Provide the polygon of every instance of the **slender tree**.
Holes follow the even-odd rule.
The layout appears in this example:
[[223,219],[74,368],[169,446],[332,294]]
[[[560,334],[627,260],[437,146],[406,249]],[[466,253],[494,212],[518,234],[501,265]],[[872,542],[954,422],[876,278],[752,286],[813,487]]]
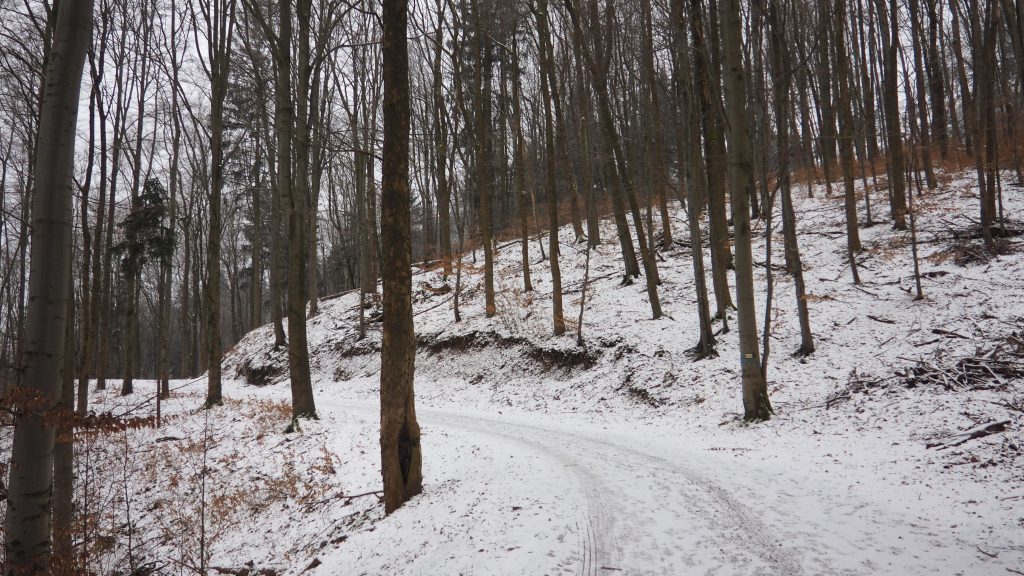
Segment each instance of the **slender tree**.
[[236,5],[235,0],[206,0],[206,7],[202,12],[207,34],[207,55],[209,64],[207,72],[211,90],[210,136],[210,177],[206,272],[205,309],[206,361],[208,368],[208,386],[205,406],[210,407],[222,404],[221,364],[223,344],[221,338],[221,267],[222,197],[225,180],[224,171],[224,102],[228,88]]
[[738,0],[722,0],[720,24],[724,55],[724,79],[727,117],[729,124],[729,147],[732,211],[735,234],[736,283],[743,397],[745,419],[751,421],[768,420],[772,412],[759,356],[753,273],[749,201],[753,184],[752,152],[747,121],[747,100],[745,72],[742,56],[742,32]]
[[906,197],[905,152],[901,125],[898,86],[898,51],[900,43],[898,19],[898,0],[890,0],[888,12],[882,0],[878,0],[878,11],[881,19],[884,59],[884,85],[883,96],[887,144],[890,197],[890,209],[893,220],[893,227],[900,230],[906,229]]
[[835,0],[832,12],[833,35],[837,40],[835,47],[835,82],[839,85],[837,105],[839,109],[839,137],[840,161],[844,186],[844,201],[847,238],[847,249],[850,254],[849,259],[853,263],[853,254],[859,253],[861,249],[857,216],[853,160],[854,148],[854,134],[851,92],[850,86],[852,81],[845,37],[845,24],[847,20],[846,0]]
[[545,182],[547,190],[549,217],[549,259],[552,283],[552,301],[553,331],[556,336],[561,335],[565,332],[565,322],[563,309],[561,275],[559,263],[558,220],[558,203],[556,167],[556,156],[554,138],[555,127],[552,115],[552,99],[557,100],[557,93],[553,93],[555,76],[548,17],[548,5],[546,0],[540,0],[532,7],[537,24],[538,32],[539,55],[541,66],[541,97],[543,101],[544,118],[545,168]]
[[[792,73],[789,63],[789,50],[785,42],[785,12],[780,8],[781,0],[771,0],[766,14],[770,30],[770,56],[772,72],[775,78],[774,105],[777,126],[778,184],[781,194],[785,254],[793,277],[798,316],[801,332],[801,343],[798,353],[802,355],[810,354],[816,349],[811,331],[806,290],[796,228],[796,216],[792,200],[790,169],[790,148],[789,117],[791,109],[790,94]],[[840,99],[840,127],[848,122],[844,113],[841,94]]]
[[493,175],[491,167],[491,118],[490,95],[492,43],[483,25],[484,18],[481,0],[472,0],[474,23],[474,78],[475,94],[476,184],[479,196],[479,211],[481,239],[484,255],[485,316],[492,317],[496,312],[494,285],[494,247],[491,200],[493,184]]

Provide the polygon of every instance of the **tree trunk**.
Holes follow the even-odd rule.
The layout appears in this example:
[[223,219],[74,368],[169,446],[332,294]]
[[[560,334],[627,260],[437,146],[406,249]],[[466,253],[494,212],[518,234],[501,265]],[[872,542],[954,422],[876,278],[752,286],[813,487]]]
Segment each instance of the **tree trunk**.
[[[910,0],[906,3],[909,7],[912,27],[912,45],[915,73],[915,84],[917,111],[919,122],[919,129],[918,145],[929,191],[937,188],[937,182],[932,164],[927,102],[926,81],[927,68],[925,65],[922,44],[923,27],[921,23],[919,0]],[[912,117],[915,111],[909,109],[908,114]],[[904,89],[909,93],[910,89],[909,85]]]
[[207,274],[205,295],[206,321],[206,361],[208,368],[208,387],[205,407],[222,405],[221,365],[222,357],[221,324],[221,240],[222,228],[221,209],[224,180],[224,100],[227,94],[231,53],[231,39],[234,23],[235,0],[216,0],[210,3],[207,16],[209,29],[208,54],[210,65],[209,76],[211,88],[210,138],[210,191],[206,270]]
[[940,21],[937,9],[937,0],[925,0],[928,20],[927,77],[932,111],[931,130],[939,144],[939,151],[941,159],[945,160],[948,156],[948,136],[945,103],[945,88],[938,42]]
[[731,259],[728,240],[728,229],[725,206],[725,147],[721,129],[720,114],[712,102],[718,98],[710,79],[713,74],[707,53],[701,5],[698,0],[691,0],[690,24],[693,47],[693,70],[704,138],[708,208],[710,232],[712,271],[712,282],[715,294],[718,317],[722,319],[727,331],[727,309],[733,306],[729,289],[727,271]]
[[[74,326],[75,306],[73,296],[68,298],[66,330],[60,398],[56,417],[57,421],[54,450],[53,516],[52,536],[54,542],[53,555],[53,570],[55,574],[75,574],[73,538],[74,534],[73,523],[74,435],[73,425],[74,407],[74,367],[75,349]],[[73,294],[73,287],[69,287],[69,294]]]
[[72,194],[76,124],[82,72],[92,24],[92,0],[64,3],[58,12],[54,40],[45,77],[34,173],[36,177],[32,216],[32,233],[28,307],[26,317],[20,384],[29,399],[15,418],[5,524],[6,554],[5,575],[49,573],[51,562],[51,514],[54,465],[54,422],[45,414],[55,408],[59,399],[66,342],[68,301],[71,295]]
[[860,252],[861,246],[859,235],[854,173],[853,168],[854,138],[850,86],[852,80],[845,38],[846,9],[845,0],[836,0],[832,20],[836,40],[835,47],[835,79],[839,87],[838,101],[840,134],[839,138],[841,170],[843,174],[844,190],[844,201],[848,252],[855,254]]
[[490,156],[490,71],[491,40],[485,40],[485,32],[482,25],[481,3],[477,0],[473,0],[472,4],[475,26],[475,37],[474,50],[475,64],[474,68],[476,92],[475,106],[476,154],[476,185],[479,192],[481,241],[483,247],[484,259],[485,317],[493,317],[496,312],[494,288],[492,215],[491,203],[492,175]]
[[[444,277],[447,278],[452,272],[452,257],[450,211],[451,190],[448,181],[447,167],[448,157],[447,126],[443,93],[442,60],[444,36],[444,17],[445,5],[444,0],[436,0],[436,8],[438,15],[437,26],[434,39],[433,78],[432,93],[434,105],[433,112],[433,122],[436,168],[438,223],[439,232],[438,239]],[[525,234],[522,242],[528,242]]]
[[408,0],[383,0],[384,128],[382,206],[383,294],[384,320],[381,353],[381,431],[380,436],[385,512],[390,514],[422,489],[420,430],[416,419],[413,382],[416,347],[411,298],[411,225],[409,179],[409,111],[408,48],[406,35]]
[[530,239],[528,222],[529,218],[530,194],[528,183],[530,165],[528,161],[526,147],[522,129],[521,82],[521,73],[517,38],[513,37],[513,93],[512,97],[513,111],[512,120],[515,143],[514,166],[521,240],[521,259],[523,270],[524,291],[529,292],[533,290],[530,268],[529,243]]
[[[606,175],[613,186],[618,185],[629,204],[638,243],[644,268],[645,281],[653,319],[661,318],[662,312],[657,287],[659,282],[657,269],[652,252],[653,247],[649,247],[644,234],[644,228],[632,181],[628,172],[624,155],[616,128],[606,81],[607,77],[606,70],[598,65],[598,61],[605,61],[606,51],[611,48],[603,45],[599,35],[594,36],[594,50],[585,42],[578,12],[575,6],[575,0],[565,0],[566,7],[569,12],[578,46],[582,48],[583,55],[591,72],[592,84],[597,97],[599,122],[601,126],[608,157],[606,166]],[[614,19],[614,12],[609,5],[608,18]],[[617,170],[617,180],[614,174]]]
[[[293,428],[298,418],[317,418],[311,382],[306,329],[307,245],[307,201],[309,177],[309,135],[307,110],[309,67],[309,45],[311,0],[299,0],[296,4],[296,19],[299,25],[298,36],[298,56],[294,114],[289,114],[295,121],[291,142],[294,151],[295,171],[288,199],[289,205],[288,217],[289,231],[288,251],[289,255],[287,312],[288,326],[288,354],[292,401]],[[291,44],[285,44],[285,38],[291,38],[290,7],[291,0],[282,0],[280,4],[281,16],[281,39],[279,59],[285,60],[283,53]],[[291,69],[282,64],[281,69]]]
[[671,13],[674,35],[673,39],[675,55],[674,85],[680,117],[680,127],[677,143],[677,151],[681,183],[685,174],[689,193],[686,203],[691,250],[699,325],[699,338],[694,350],[696,358],[702,358],[715,355],[715,344],[706,283],[706,275],[703,254],[703,238],[700,221],[706,192],[706,175],[700,139],[700,115],[696,105],[694,85],[690,80],[692,68],[686,30],[684,0],[672,0]]
[[565,333],[565,322],[563,310],[561,276],[559,264],[559,233],[557,200],[556,163],[554,137],[555,126],[552,116],[552,99],[557,99],[557,92],[553,94],[555,77],[550,36],[548,25],[548,5],[546,0],[539,0],[534,11],[538,29],[539,57],[541,69],[541,96],[543,100],[544,118],[545,167],[549,214],[549,259],[552,283],[552,300],[553,330],[556,337]]
[[667,250],[672,248],[672,235],[671,222],[667,203],[668,177],[665,165],[664,146],[660,116],[660,102],[654,55],[653,40],[652,8],[650,0],[642,0],[641,5],[643,28],[641,44],[642,64],[645,85],[645,124],[644,129],[647,133],[645,140],[646,147],[645,154],[651,167],[652,184],[658,204],[662,234],[661,244],[663,249]]
[[[788,129],[782,128],[777,131],[777,142],[779,173],[779,186],[782,196],[782,208],[785,254],[793,275],[798,315],[801,331],[801,345],[797,353],[804,355],[811,354],[815,348],[810,326],[806,291],[796,229],[796,219],[792,201],[790,174],[790,146]],[[776,126],[788,127],[791,107],[789,94],[791,73],[789,62],[789,51],[785,41],[783,17],[780,7],[780,0],[772,0],[768,10],[768,20],[771,36],[771,53],[772,69],[776,87],[774,104],[776,116]],[[844,98],[841,90],[840,98],[841,130],[845,122],[844,107]]]
[[900,119],[898,85],[898,64],[897,55],[900,39],[897,12],[897,0],[890,0],[889,12],[887,16],[883,0],[878,0],[885,56],[884,79],[884,104],[888,151],[890,199],[890,206],[894,229],[906,230],[906,185],[905,170],[906,164]]
[[732,183],[732,214],[735,232],[737,301],[742,381],[745,421],[759,421],[769,419],[772,412],[759,356],[753,273],[749,202],[750,194],[753,187],[752,152],[747,126],[745,74],[742,59],[742,35],[738,0],[723,0],[721,6],[721,27],[724,52],[724,72],[727,120],[729,124],[729,144],[730,172]]

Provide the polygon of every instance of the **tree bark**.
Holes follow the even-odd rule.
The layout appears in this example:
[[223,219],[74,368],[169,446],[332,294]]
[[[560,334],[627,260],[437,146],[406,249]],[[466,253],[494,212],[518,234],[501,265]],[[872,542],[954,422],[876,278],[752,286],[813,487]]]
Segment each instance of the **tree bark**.
[[541,98],[543,99],[544,117],[545,168],[549,215],[549,259],[552,283],[552,310],[554,335],[559,336],[565,333],[565,322],[563,310],[561,276],[559,264],[558,218],[555,144],[554,137],[555,126],[552,116],[552,98],[557,99],[557,93],[553,94],[555,76],[548,20],[548,7],[547,0],[539,0],[534,11],[538,29],[539,55],[541,70]]
[[[294,131],[291,131],[295,171],[288,199],[289,244],[288,293],[287,305],[289,373],[291,386],[293,425],[298,418],[317,418],[311,382],[306,329],[307,255],[307,199],[309,183],[309,135],[307,110],[309,67],[309,30],[311,6],[311,0],[299,0],[296,4],[296,19],[299,25],[296,97],[293,117],[295,121]],[[284,43],[286,25],[289,39],[291,35],[291,0],[280,0],[281,22],[280,58],[291,45]]]
[[383,295],[384,319],[381,354],[381,431],[380,436],[385,512],[390,514],[422,489],[420,430],[416,419],[413,382],[416,347],[411,298],[411,223],[409,181],[409,109],[408,50],[406,34],[408,0],[383,0],[384,128],[382,205]]
[[51,515],[55,428],[49,413],[56,407],[59,397],[64,361],[71,279],[72,197],[76,124],[82,73],[92,25],[92,0],[63,3],[58,12],[55,33],[44,82],[35,167],[36,180],[33,200],[31,258],[21,377],[19,383],[29,401],[25,402],[15,420],[5,528],[6,560],[4,572],[9,575],[49,573],[51,564]]
[[[73,427],[74,405],[74,368],[75,348],[74,325],[75,305],[73,297],[68,297],[66,335],[60,398],[55,416],[57,421],[54,450],[53,519],[52,535],[54,544],[53,553],[53,570],[55,574],[74,574],[74,570],[73,523],[74,433]],[[69,293],[73,295],[73,287],[69,287]]]
[[721,6],[721,28],[724,51],[724,72],[727,120],[729,124],[729,149],[732,208],[735,234],[737,303],[744,413],[745,421],[760,421],[769,419],[772,413],[765,380],[760,364],[753,276],[749,199],[753,186],[752,153],[747,124],[745,74],[742,59],[742,35],[738,0],[723,0]]
[[481,241],[484,254],[484,271],[485,313],[486,317],[493,317],[496,312],[494,288],[493,255],[493,242],[491,196],[493,183],[490,156],[490,68],[491,40],[485,40],[481,1],[473,0],[472,5],[474,15],[475,31],[474,53],[475,61],[474,71],[476,92],[475,96],[476,164],[476,184],[479,195]]
[[708,56],[701,5],[700,0],[691,0],[690,24],[693,47],[693,70],[700,113],[704,144],[709,222],[709,235],[711,246],[712,280],[716,301],[717,316],[723,320],[724,330],[727,330],[727,310],[733,305],[729,288],[727,272],[731,258],[728,240],[728,229],[725,205],[725,146],[721,128],[720,113],[714,105],[718,97],[710,78],[713,74]]
[[[785,42],[784,12],[780,8],[780,0],[772,0],[768,9],[768,23],[770,28],[772,69],[776,87],[774,104],[778,129],[776,137],[777,141],[779,172],[779,187],[781,191],[784,240],[786,259],[789,264],[793,276],[798,315],[801,332],[801,345],[797,353],[803,355],[812,354],[815,348],[810,326],[809,314],[803,270],[796,229],[796,218],[792,201],[790,171],[790,146],[788,126],[791,107],[790,97],[791,71],[789,63],[789,52]],[[842,89],[840,98],[841,132],[845,121]]]
[[836,0],[832,16],[833,32],[836,39],[835,47],[836,79],[839,88],[838,103],[840,136],[839,134],[840,160],[844,186],[844,201],[848,252],[855,254],[862,250],[859,235],[853,166],[854,141],[852,104],[851,106],[850,86],[852,81],[845,37],[845,25],[847,17],[845,0]]
[[675,52],[674,67],[674,81],[680,124],[680,132],[677,141],[677,151],[681,182],[686,177],[688,193],[686,202],[693,272],[697,303],[699,338],[693,352],[698,359],[716,355],[714,336],[706,283],[706,276],[703,253],[703,236],[700,222],[706,194],[706,176],[703,153],[700,142],[700,115],[696,105],[694,84],[690,81],[692,68],[686,30],[684,0],[671,0],[671,15],[674,33],[673,46]]
[[[439,230],[438,239],[444,277],[447,278],[452,272],[452,255],[450,213],[451,193],[447,171],[447,128],[442,80],[442,60],[444,36],[444,17],[445,5],[444,0],[436,0],[436,9],[439,17],[434,40],[433,78],[432,91],[434,103],[433,113],[435,157],[436,162],[438,226]],[[525,234],[522,242],[528,242]]]
[[222,405],[221,363],[222,359],[221,320],[221,275],[222,193],[224,182],[224,103],[227,94],[232,43],[231,39],[235,20],[235,0],[212,0],[208,9],[208,53],[210,65],[211,102],[210,125],[210,185],[206,272],[206,360],[208,368],[208,386],[205,407]]
[[513,111],[512,120],[515,143],[514,166],[521,240],[521,259],[523,270],[523,284],[525,293],[533,290],[530,267],[529,244],[530,239],[528,222],[529,218],[530,192],[528,183],[529,175],[529,165],[522,127],[522,116],[521,73],[517,38],[513,37],[513,93],[512,97]]
[[890,198],[890,207],[894,229],[906,230],[906,183],[905,172],[906,162],[900,121],[898,83],[898,64],[897,55],[899,43],[899,30],[897,14],[897,0],[890,0],[889,12],[887,16],[883,0],[879,0],[879,14],[882,18],[881,24],[885,55],[884,78],[884,106],[888,153]]

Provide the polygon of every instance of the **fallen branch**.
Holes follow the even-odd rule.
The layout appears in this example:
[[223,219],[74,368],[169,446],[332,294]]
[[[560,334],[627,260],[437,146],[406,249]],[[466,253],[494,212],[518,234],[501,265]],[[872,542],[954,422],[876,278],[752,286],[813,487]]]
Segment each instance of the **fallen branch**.
[[883,318],[868,314],[867,316],[868,318],[877,322],[889,324],[894,324],[898,323],[894,320]]
[[953,337],[967,340],[971,339],[966,336],[960,334],[956,332],[951,331],[937,328],[931,330],[931,333],[935,334]]
[[276,570],[268,568],[261,568],[257,569],[252,566],[247,566],[239,568],[220,567],[214,566],[210,568],[216,573],[231,576],[276,576],[279,574]]
[[998,558],[999,554],[995,553],[989,552],[981,548],[980,545],[976,545],[976,549],[981,553],[990,558]]
[[980,425],[937,442],[927,443],[926,448],[932,448],[945,449],[963,444],[971,440],[980,438],[1005,431],[1009,420],[1004,420]]

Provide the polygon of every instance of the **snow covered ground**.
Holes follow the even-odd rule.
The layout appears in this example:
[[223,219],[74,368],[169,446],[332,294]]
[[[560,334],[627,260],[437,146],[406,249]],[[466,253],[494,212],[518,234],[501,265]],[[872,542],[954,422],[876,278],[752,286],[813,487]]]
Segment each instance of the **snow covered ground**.
[[[357,296],[352,293],[325,300],[309,331],[319,421],[303,422],[300,433],[282,434],[289,418],[285,353],[273,350],[269,326],[251,332],[225,361],[227,406],[208,412],[200,410],[204,381],[178,382],[164,428],[127,431],[124,441],[93,439],[94,448],[123,468],[106,466],[110,494],[95,496],[96,506],[112,517],[130,510],[131,523],[112,530],[104,562],[123,563],[131,545],[134,565],[152,562],[165,573],[185,573],[198,564],[199,528],[204,525],[208,568],[270,574],[908,574],[1024,574],[1024,379],[996,374],[966,384],[923,382],[929,367],[953,370],[962,358],[982,357],[1024,367],[1024,256],[1017,236],[1004,239],[1008,253],[986,262],[958,263],[977,212],[971,177],[942,175],[940,189],[919,199],[918,228],[925,299],[916,301],[908,233],[892,231],[887,222],[860,229],[865,249],[858,257],[862,286],[853,286],[846,263],[842,199],[796,195],[816,352],[807,358],[793,357],[800,339],[792,281],[776,269],[768,377],[775,419],[748,426],[739,417],[741,405],[735,332],[718,335],[718,357],[694,362],[688,351],[696,341],[695,298],[684,214],[674,219],[676,247],[661,254],[662,304],[669,317],[651,321],[643,281],[623,287],[613,226],[605,221],[602,244],[592,257],[581,348],[572,336],[550,337],[550,281],[532,241],[534,293],[522,292],[518,243],[502,245],[497,260],[498,316],[483,318],[482,271],[466,259],[461,323],[452,318],[452,279],[433,269],[414,275],[416,327],[421,344],[417,359],[417,404],[423,430],[424,493],[387,518],[378,499],[377,408],[380,324],[371,321],[366,339],[357,341]],[[560,231],[566,314],[576,321],[585,253],[566,227]],[[1010,230],[1023,232],[1024,189],[1005,184],[1004,205]],[[96,395],[97,409],[123,410],[140,402],[153,383],[141,383],[135,396]],[[765,314],[763,224],[757,223],[755,254],[759,314]],[[956,433],[1001,421],[1003,432],[953,445]],[[780,220],[776,218],[773,264],[783,263]],[[875,220],[889,212],[882,193],[875,193]]]

